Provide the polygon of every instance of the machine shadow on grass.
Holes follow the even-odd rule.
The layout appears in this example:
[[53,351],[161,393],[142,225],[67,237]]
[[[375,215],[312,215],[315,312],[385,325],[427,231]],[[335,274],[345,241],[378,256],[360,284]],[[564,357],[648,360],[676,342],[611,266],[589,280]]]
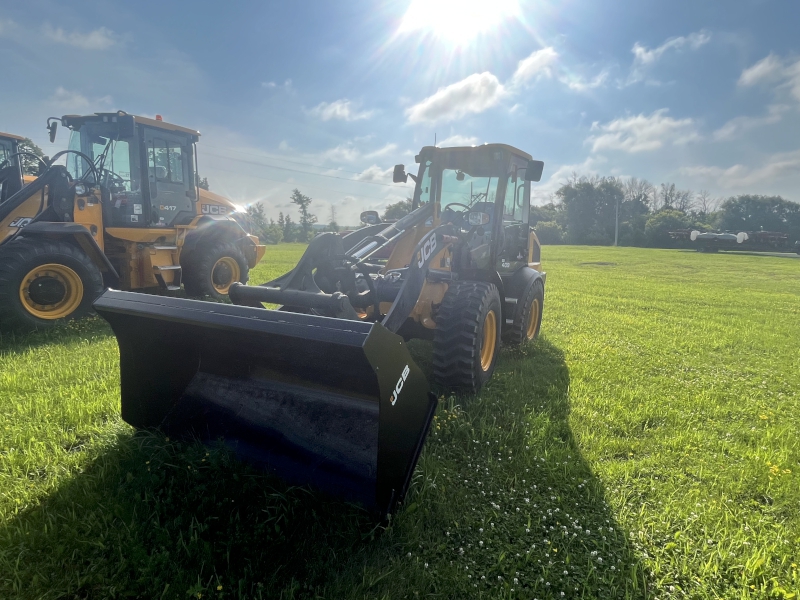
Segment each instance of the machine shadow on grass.
[[0,330],[0,354],[38,348],[52,344],[62,344],[89,339],[98,339],[112,336],[113,332],[106,322],[95,316],[88,318],[58,324],[51,329],[21,333],[4,331]]
[[[404,506],[384,529],[358,508],[303,489],[287,486],[236,461],[225,449],[180,442],[152,433],[120,434],[116,442],[42,502],[8,520],[0,529],[0,598],[38,598],[189,597],[259,598],[370,597],[383,598],[562,597],[645,598],[647,594],[643,570],[604,500],[603,489],[579,451],[569,425],[569,374],[562,352],[542,338],[527,349],[504,352],[496,375],[485,391],[475,398],[444,397]],[[424,361],[424,347],[414,351]]]

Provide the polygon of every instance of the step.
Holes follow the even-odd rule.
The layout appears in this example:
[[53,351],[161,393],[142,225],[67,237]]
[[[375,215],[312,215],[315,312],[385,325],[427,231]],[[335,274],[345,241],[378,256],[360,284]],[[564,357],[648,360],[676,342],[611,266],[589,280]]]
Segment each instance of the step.
[[178,270],[182,269],[180,265],[165,265],[163,266],[154,266],[153,268],[160,271]]
[[171,251],[176,250],[179,248],[177,246],[167,245],[157,245],[153,246],[153,249],[158,250],[169,250]]

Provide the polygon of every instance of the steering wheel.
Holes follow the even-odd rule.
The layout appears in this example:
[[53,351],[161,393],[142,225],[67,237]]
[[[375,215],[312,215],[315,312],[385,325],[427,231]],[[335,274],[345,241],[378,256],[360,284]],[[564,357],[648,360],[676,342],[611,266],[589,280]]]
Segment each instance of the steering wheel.
[[452,206],[462,207],[463,208],[465,212],[469,212],[471,210],[469,206],[457,202],[453,202],[446,205],[443,210],[445,211],[449,209]]
[[[68,149],[60,152],[53,156],[51,160],[51,166],[54,165],[56,160],[62,156],[70,153],[79,156],[84,159],[89,166],[89,170],[93,173],[95,177],[95,181],[99,183],[100,179],[98,171],[93,162],[87,155],[79,151]],[[81,176],[81,181],[83,181],[88,171]]]
[[4,168],[11,159],[20,156],[26,156],[35,158],[37,160],[46,168],[49,166],[42,158],[30,152],[25,151],[21,151],[13,154],[9,156],[0,164],[0,168]]
[[107,182],[113,185],[124,187],[127,181],[122,177],[116,173],[102,167],[99,171],[104,177],[107,177]]

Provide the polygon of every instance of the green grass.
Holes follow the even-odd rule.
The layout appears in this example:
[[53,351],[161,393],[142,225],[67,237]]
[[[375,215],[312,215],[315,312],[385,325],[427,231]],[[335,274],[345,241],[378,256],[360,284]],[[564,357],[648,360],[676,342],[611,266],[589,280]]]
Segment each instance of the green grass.
[[[791,598],[800,589],[800,263],[797,258],[634,249],[546,247],[543,253],[548,275],[542,338],[522,350],[504,350],[495,377],[479,397],[443,399],[404,506],[385,529],[376,527],[360,509],[282,484],[237,463],[225,452],[134,431],[118,419],[117,344],[102,320],[89,320],[49,333],[0,338],[0,598],[422,598]],[[268,281],[295,264],[302,246],[269,247],[264,263],[252,272],[251,283]],[[413,344],[424,366],[430,351],[426,343]]]

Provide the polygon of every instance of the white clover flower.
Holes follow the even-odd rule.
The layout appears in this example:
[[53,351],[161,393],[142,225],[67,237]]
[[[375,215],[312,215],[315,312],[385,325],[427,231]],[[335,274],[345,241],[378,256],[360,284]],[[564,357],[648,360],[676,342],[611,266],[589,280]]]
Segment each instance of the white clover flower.
[[481,548],[484,544],[484,542],[483,541],[479,541],[478,543]]
[[411,558],[412,555],[411,552],[408,552],[407,554],[407,558]]

